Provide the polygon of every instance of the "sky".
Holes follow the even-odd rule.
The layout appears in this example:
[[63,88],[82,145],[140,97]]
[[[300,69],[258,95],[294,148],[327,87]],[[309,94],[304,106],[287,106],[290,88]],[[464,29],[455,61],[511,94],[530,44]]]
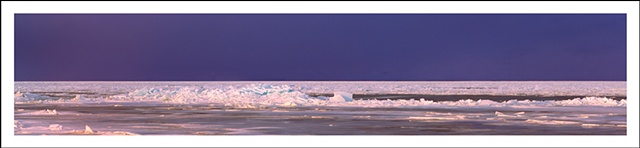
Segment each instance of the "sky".
[[289,81],[471,81],[626,81],[626,14],[620,14],[134,14],[15,14],[15,81]]

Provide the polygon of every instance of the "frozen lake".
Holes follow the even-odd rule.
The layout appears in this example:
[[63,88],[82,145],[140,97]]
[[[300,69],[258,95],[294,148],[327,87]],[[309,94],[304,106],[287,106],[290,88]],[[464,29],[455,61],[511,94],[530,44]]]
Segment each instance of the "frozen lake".
[[300,82],[296,81],[252,82],[15,82],[14,133],[18,135],[163,135],[626,135],[626,81],[564,82],[546,81],[469,82],[465,81],[445,82]]

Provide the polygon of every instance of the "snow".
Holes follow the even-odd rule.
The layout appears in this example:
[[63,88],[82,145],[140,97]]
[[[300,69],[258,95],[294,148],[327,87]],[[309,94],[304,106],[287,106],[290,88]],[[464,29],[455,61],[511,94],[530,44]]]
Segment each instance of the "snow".
[[[330,106],[363,107],[542,107],[565,106],[589,106],[626,107],[626,100],[616,100],[606,97],[590,97],[576,98],[569,100],[551,101],[511,100],[503,102],[497,102],[489,100],[463,100],[434,102],[427,99],[413,100],[353,100],[353,93],[383,93],[392,92],[398,94],[406,93],[425,94],[492,94],[511,95],[515,94],[524,95],[552,95],[556,94],[589,96],[594,95],[603,95],[626,96],[626,82],[550,82],[544,81],[542,82],[271,82],[267,83],[253,82],[16,82],[14,98],[16,103],[70,103],[135,102],[157,104],[167,103],[172,104],[207,104],[245,108],[279,107]],[[36,94],[31,92],[48,92],[49,94],[57,92],[61,95],[71,96],[67,99]],[[312,97],[307,94],[332,91],[334,97]]]
[[578,98],[570,100],[555,101],[553,105],[566,106],[626,106],[626,100],[617,101],[606,98],[600,97],[585,97],[587,98],[578,99]]
[[36,94],[26,93],[22,93],[18,91],[14,95],[14,101],[17,102],[31,102],[38,101],[53,100],[57,100],[61,98],[59,98],[51,97],[38,95]]
[[50,126],[49,124],[49,129],[53,131],[59,131],[63,129],[63,127],[61,125],[57,124],[51,124]]
[[539,95],[543,96],[562,95],[570,96],[572,95],[595,96],[626,96],[626,81],[228,81],[218,82],[196,81],[185,81],[173,82],[169,81],[147,82],[126,81],[104,82],[96,81],[98,82],[15,82],[14,92],[82,92],[81,90],[99,91],[103,94],[117,94],[125,92],[130,92],[137,89],[153,87],[160,88],[176,88],[188,86],[195,86],[209,89],[214,88],[233,88],[244,87],[259,84],[269,84],[275,86],[280,86],[287,85],[292,89],[305,93],[332,93],[341,91],[356,94],[422,94],[445,95],[459,94],[476,95]]
[[353,94],[345,92],[335,92],[333,97],[331,97],[328,99],[332,102],[349,102],[353,101]]
[[87,125],[85,125],[85,128],[84,133],[87,134],[92,134],[95,132]]

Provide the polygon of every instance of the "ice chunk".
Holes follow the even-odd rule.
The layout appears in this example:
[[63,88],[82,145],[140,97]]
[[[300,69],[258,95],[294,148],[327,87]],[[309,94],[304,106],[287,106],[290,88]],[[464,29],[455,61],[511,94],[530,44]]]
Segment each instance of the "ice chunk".
[[479,105],[486,106],[490,106],[499,104],[499,103],[494,101],[488,100],[481,100],[481,99],[477,101],[478,106]]
[[353,101],[353,94],[345,92],[335,92],[333,97],[329,98],[329,101],[334,102],[349,102]]
[[23,97],[24,97],[24,94],[19,91],[14,94],[14,98]]
[[540,120],[532,119],[528,119],[524,122],[528,123],[545,124],[557,125],[570,124],[582,124],[582,123],[574,121],[570,121],[556,120]]
[[20,121],[14,120],[14,130],[16,131],[20,131],[23,127],[24,129],[24,124]]
[[115,131],[113,132],[107,132],[103,133],[101,132],[102,134],[100,135],[122,135],[135,136],[140,135],[135,133],[123,131]]
[[623,100],[619,101],[604,97],[586,97],[584,98],[577,98],[570,100],[566,100],[556,101],[555,100],[554,105],[563,106],[626,106],[626,100]]
[[94,134],[94,131],[87,125],[85,125],[85,128],[84,133],[87,134]]
[[37,102],[46,101],[57,100],[61,98],[50,97],[48,96],[43,96],[35,94],[27,93],[16,92],[14,95],[14,101],[17,102]]
[[85,100],[84,96],[80,95],[76,95],[72,100],[77,101],[84,101]]
[[57,111],[55,109],[51,110],[48,110],[47,108],[46,112],[53,115],[58,115]]
[[294,107],[299,106],[294,102],[288,102],[283,104],[282,105],[282,106],[289,107]]
[[316,99],[324,100],[328,100],[329,98],[325,96],[319,96],[315,98],[318,98]]
[[51,124],[50,126],[49,124],[49,129],[52,131],[59,131],[63,129],[63,127],[61,125],[57,124]]
[[58,112],[54,109],[52,110],[48,109],[44,109],[46,110],[32,111],[28,111],[21,114],[32,115],[58,115]]

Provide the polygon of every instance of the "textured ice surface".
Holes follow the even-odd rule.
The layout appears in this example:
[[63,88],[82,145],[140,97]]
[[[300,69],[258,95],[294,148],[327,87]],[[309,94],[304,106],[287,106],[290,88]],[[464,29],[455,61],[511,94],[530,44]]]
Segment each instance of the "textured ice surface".
[[[609,107],[586,106],[573,107],[563,106],[516,108],[502,107],[495,108],[477,107],[451,108],[405,108],[401,107],[391,108],[333,107],[313,107],[248,109],[229,107],[214,107],[206,105],[179,104],[131,105],[114,106],[112,102],[101,104],[16,104],[17,110],[13,127],[16,135],[41,135],[39,134],[56,135],[74,134],[79,135],[136,135],[233,135],[237,134],[266,135],[306,135],[315,134],[328,135],[404,135],[408,134],[417,135],[477,135],[521,135],[525,134],[544,135],[624,135],[626,131],[626,109],[622,107]],[[55,107],[67,114],[50,115],[28,114],[24,113],[42,110]]]
[[[254,82],[117,82],[16,82],[16,91],[14,99],[17,103],[66,103],[125,102],[160,103],[189,104],[205,103],[248,108],[254,108],[276,106],[295,107],[306,106],[395,107],[426,107],[449,106],[463,107],[467,106],[490,107],[529,106],[626,106],[626,100],[615,100],[604,97],[592,97],[576,98],[571,100],[551,101],[513,100],[502,102],[498,102],[487,100],[468,100],[442,101],[436,102],[428,100],[353,100],[351,92],[368,93],[390,93],[443,94],[451,94],[536,95],[569,95],[598,96],[605,95],[626,96],[625,82],[396,82],[392,83],[388,82],[270,82],[275,84],[262,84]],[[323,93],[328,91],[335,91],[333,97],[311,97],[307,93]]]
[[244,87],[257,84],[268,84],[276,86],[288,85],[292,89],[305,93],[325,93],[330,94],[341,91],[356,94],[429,94],[450,95],[454,94],[497,95],[564,95],[603,96],[626,96],[626,82],[622,81],[350,81],[321,81],[317,82],[313,81],[238,81],[222,82],[190,81],[169,82],[165,81],[153,82],[129,82],[123,81],[121,82],[15,82],[15,87],[14,92],[61,92],[84,93],[88,91],[97,91],[101,94],[119,94],[133,91],[137,89],[153,87],[161,88],[184,87],[201,87],[209,89],[213,88]]
[[[253,134],[264,135],[308,135],[312,134],[355,135],[398,135],[402,134],[437,135],[475,134],[490,135],[552,134],[559,135],[626,135],[626,99],[613,99],[609,97],[626,97],[626,82],[546,82],[16,82],[14,92],[14,134],[22,135],[196,135]],[[572,99],[551,101],[529,100],[510,100],[506,101],[476,100],[461,98],[449,101],[435,101],[427,99],[389,100],[366,100],[354,99],[354,94],[416,94],[439,95],[496,95],[519,96],[585,96]],[[313,97],[312,93],[334,95]]]
[[345,92],[335,92],[333,97],[329,98],[330,101],[335,102],[349,102],[353,101],[353,94]]
[[[86,124],[83,130],[78,129],[74,130],[63,126],[59,124],[51,124],[47,126],[42,123],[35,121],[20,121],[14,120],[14,134],[27,135],[139,135],[134,133],[123,131],[94,131],[87,125]],[[29,123],[22,123],[27,122]]]

